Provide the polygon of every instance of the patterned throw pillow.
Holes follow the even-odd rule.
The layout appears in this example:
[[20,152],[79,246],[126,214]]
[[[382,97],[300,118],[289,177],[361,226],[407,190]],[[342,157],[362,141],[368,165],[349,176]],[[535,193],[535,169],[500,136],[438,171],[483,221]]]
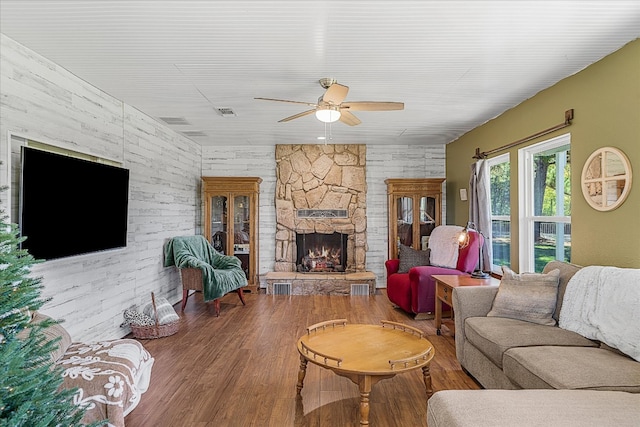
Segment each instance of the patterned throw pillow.
[[144,313],[140,313],[134,310],[128,309],[124,311],[123,316],[125,321],[121,326],[129,325],[142,326],[151,326],[155,325],[155,321],[150,317]]
[[[155,298],[159,325],[162,325],[174,322],[179,320],[179,317],[175,311],[173,307],[166,298]],[[152,303],[148,303],[143,309],[143,313],[153,319],[154,315]]]
[[417,266],[425,266],[430,265],[430,250],[428,249],[424,251],[414,249],[410,247],[401,244],[399,250],[399,266],[398,273],[408,273],[410,268]]
[[546,274],[530,273],[517,274],[508,268],[503,266],[503,276],[491,310],[486,316],[491,317],[506,317],[544,325],[555,325],[557,321],[552,317],[555,311],[560,270],[554,269]]

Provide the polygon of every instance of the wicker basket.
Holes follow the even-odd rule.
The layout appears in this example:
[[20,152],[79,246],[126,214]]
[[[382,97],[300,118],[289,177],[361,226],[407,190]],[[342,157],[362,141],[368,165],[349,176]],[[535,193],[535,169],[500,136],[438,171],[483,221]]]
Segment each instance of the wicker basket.
[[130,325],[131,330],[135,338],[142,339],[153,339],[165,337],[175,334],[178,331],[179,321],[176,321],[160,325],[158,319],[154,293],[152,291],[151,296],[155,319],[155,325],[149,326]]

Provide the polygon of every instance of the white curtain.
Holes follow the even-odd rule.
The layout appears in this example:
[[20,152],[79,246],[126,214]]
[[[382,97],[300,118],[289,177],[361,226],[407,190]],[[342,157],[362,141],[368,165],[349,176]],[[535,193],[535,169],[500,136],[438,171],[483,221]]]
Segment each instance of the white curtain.
[[490,271],[492,264],[492,233],[491,210],[490,187],[490,172],[487,160],[479,160],[471,166],[471,175],[469,185],[470,190],[469,221],[474,223],[479,231],[485,236],[485,240],[483,248],[483,270]]

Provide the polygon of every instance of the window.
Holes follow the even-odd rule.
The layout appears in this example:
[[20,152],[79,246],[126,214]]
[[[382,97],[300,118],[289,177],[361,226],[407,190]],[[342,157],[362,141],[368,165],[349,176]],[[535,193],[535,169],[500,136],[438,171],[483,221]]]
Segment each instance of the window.
[[490,173],[491,218],[492,226],[492,239],[493,261],[492,270],[499,270],[500,266],[510,266],[511,227],[510,213],[511,215],[510,202],[510,161],[509,154],[505,154],[487,160]]
[[540,272],[546,263],[554,259],[566,261],[570,261],[571,243],[571,190],[570,133],[519,150],[519,200],[521,216],[520,221],[520,271],[531,271]]

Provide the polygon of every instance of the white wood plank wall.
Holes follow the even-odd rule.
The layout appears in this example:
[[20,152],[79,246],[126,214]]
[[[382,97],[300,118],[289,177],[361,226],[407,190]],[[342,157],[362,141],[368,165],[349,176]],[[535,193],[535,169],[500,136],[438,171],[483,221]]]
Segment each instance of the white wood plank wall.
[[[59,259],[37,265],[32,271],[43,278],[44,296],[53,298],[41,311],[64,320],[74,340],[97,340],[124,336],[129,331],[119,327],[124,309],[136,306],[150,299],[150,291],[175,303],[181,299],[181,286],[175,268],[163,268],[162,263],[163,245],[167,239],[176,235],[200,233],[200,210],[201,146],[171,130],[166,126],[103,92],[2,34],[1,49],[0,87],[2,91],[0,131],[0,158],[4,164],[0,174],[0,185],[7,185],[18,174],[20,138],[13,138],[11,145],[8,136],[10,132],[23,137],[119,161],[130,170],[128,245],[123,249]],[[10,175],[6,169],[9,160],[14,168]],[[91,230],[75,230],[85,233]]]

